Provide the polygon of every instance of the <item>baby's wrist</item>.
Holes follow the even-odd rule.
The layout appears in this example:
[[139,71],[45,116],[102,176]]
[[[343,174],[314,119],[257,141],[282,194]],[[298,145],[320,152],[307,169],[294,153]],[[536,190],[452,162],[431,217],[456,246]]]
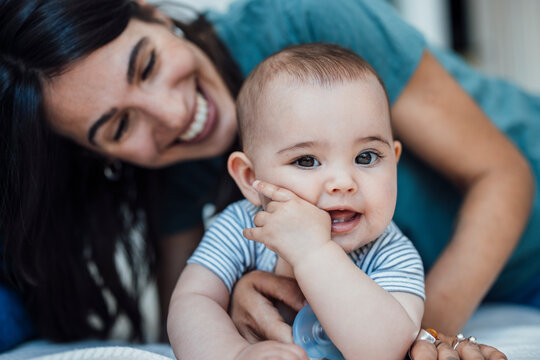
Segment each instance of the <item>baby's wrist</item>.
[[324,263],[329,261],[333,262],[334,256],[339,256],[344,253],[343,249],[336,243],[330,240],[325,242],[319,246],[314,247],[309,251],[303,254],[303,255],[296,263],[292,264],[293,270],[295,277],[302,276],[300,275],[307,273],[308,275],[314,271],[312,271],[313,267],[320,268]]

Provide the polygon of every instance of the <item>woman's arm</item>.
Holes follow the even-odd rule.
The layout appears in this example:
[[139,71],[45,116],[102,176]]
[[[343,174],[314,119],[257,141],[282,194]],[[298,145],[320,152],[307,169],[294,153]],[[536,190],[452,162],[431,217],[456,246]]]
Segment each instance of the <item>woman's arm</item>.
[[393,124],[396,135],[407,149],[452,181],[464,191],[464,200],[459,213],[453,238],[428,274],[426,281],[426,293],[427,297],[423,325],[453,335],[461,328],[482,299],[499,273],[518,241],[528,218],[533,198],[533,178],[527,162],[505,136],[498,131],[476,104],[429,52],[425,52],[417,70],[392,108]]

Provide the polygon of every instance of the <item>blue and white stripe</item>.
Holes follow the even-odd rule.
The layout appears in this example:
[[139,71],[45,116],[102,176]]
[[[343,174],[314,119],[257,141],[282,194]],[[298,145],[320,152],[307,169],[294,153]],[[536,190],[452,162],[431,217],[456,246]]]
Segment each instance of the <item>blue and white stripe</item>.
[[[245,228],[254,227],[253,220],[255,214],[262,209],[253,205],[246,200],[242,200],[228,206],[216,219],[206,233],[198,247],[187,263],[201,264],[216,274],[225,284],[230,292],[238,279],[245,273],[252,270],[260,270],[273,272],[277,261],[277,254],[266,248],[263,244],[246,239],[241,233]],[[376,240],[350,253],[349,256],[354,263],[384,289],[390,292],[405,292],[415,294],[425,299],[424,286],[424,274],[422,262],[418,253],[408,238],[403,235],[396,225],[392,222]]]

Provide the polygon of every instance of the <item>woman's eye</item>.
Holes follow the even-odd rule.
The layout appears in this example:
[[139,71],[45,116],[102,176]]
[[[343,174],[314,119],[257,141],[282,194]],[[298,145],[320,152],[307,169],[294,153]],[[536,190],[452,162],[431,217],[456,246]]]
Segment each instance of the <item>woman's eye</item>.
[[376,160],[380,158],[380,155],[377,154],[371,151],[365,151],[367,152],[363,152],[356,156],[355,161],[356,164],[363,165],[369,165],[373,164]]
[[294,164],[300,167],[305,168],[309,168],[313,167],[321,165],[320,164],[320,163],[315,157],[311,156],[302,156],[294,161]]
[[129,120],[128,114],[124,114],[126,115],[123,115],[119,122],[117,129],[113,138],[114,141],[118,141],[120,139],[127,129]]
[[148,61],[141,74],[141,78],[142,80],[146,80],[149,76],[150,75],[155,64],[156,56],[156,54],[154,50],[150,53],[150,56],[148,60]]

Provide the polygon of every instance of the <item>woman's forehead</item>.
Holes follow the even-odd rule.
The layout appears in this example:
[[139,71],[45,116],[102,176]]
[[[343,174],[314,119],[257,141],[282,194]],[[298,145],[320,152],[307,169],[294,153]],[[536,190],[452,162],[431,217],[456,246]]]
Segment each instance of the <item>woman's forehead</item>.
[[117,90],[119,85],[123,84],[122,69],[123,62],[120,54],[104,47],[99,49],[70,67],[67,71],[47,83],[44,90],[44,100],[47,117],[54,129],[58,129],[62,134],[64,126],[71,127],[99,115],[98,113],[108,106],[107,102]]
[[87,130],[93,121],[98,118],[113,105],[112,100],[121,98],[127,87],[127,75],[131,52],[141,38],[152,35],[156,30],[156,25],[146,23],[133,19],[122,34],[111,42],[96,50],[87,56],[76,61],[68,67],[66,71],[45,83],[44,90],[44,101],[47,117],[53,128],[60,133],[71,137]]

